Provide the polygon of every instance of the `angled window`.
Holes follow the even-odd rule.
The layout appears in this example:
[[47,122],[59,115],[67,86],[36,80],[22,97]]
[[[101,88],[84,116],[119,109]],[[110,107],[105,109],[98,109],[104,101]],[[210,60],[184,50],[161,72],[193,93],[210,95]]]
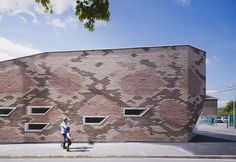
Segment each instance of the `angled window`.
[[0,107],[0,116],[9,116],[16,108],[17,107]]
[[124,116],[131,117],[141,117],[151,108],[124,108]]
[[51,106],[28,106],[28,114],[31,115],[44,115],[53,107]]
[[46,126],[50,123],[25,123],[25,131],[28,132],[41,132],[45,127],[46,129]]
[[104,124],[105,120],[110,116],[85,116],[84,115],[83,120],[84,125],[102,125],[103,122]]

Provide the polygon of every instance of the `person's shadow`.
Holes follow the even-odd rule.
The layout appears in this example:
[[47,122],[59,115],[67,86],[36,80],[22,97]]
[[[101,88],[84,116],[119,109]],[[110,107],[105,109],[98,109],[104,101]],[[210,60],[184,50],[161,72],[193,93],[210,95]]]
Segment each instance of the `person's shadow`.
[[82,146],[80,147],[70,147],[70,152],[89,152],[93,147]]

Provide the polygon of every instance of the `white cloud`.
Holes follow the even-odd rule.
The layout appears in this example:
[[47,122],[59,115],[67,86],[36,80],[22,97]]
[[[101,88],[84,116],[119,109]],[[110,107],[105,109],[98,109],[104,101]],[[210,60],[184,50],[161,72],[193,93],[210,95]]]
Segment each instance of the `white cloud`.
[[2,21],[2,15],[0,15],[0,24]]
[[189,6],[191,2],[191,0],[177,0],[178,4],[182,6]]
[[5,38],[1,37],[0,38],[0,61],[16,58],[25,56],[33,54],[40,53],[40,50],[29,46],[24,45],[17,43],[15,43]]
[[49,24],[54,27],[60,28],[64,28],[68,26],[74,29],[78,28],[78,19],[74,17],[70,16],[67,17],[63,19],[57,18],[54,19],[50,18],[48,20],[48,24]]
[[[71,12],[75,12],[76,0],[51,0],[51,4],[53,9],[53,14],[46,13],[44,12],[44,8],[39,4],[34,1],[36,0],[1,0],[0,4],[0,14],[9,16],[13,16],[18,18],[24,23],[32,22],[36,23],[45,24],[52,26],[56,28],[64,28],[69,27],[75,29],[79,28],[79,21],[77,17],[75,15],[71,16]],[[96,21],[95,24],[96,27],[105,27],[108,25],[107,22],[101,21]],[[0,18],[0,23],[1,21],[1,16]]]
[[[51,0],[51,4],[53,9],[53,14],[46,13],[44,12],[44,8],[39,4],[34,1],[36,0],[1,0],[0,10],[0,14],[6,15],[9,16],[14,16],[18,18],[24,23],[32,22],[37,23],[41,23],[45,24],[50,25],[56,28],[64,28],[69,27],[75,29],[79,27],[79,21],[77,17],[68,15],[72,13],[67,11],[75,11],[76,1],[77,0]],[[105,27],[108,25],[107,22],[101,21],[96,21],[95,26],[98,27]],[[0,23],[1,21],[1,16],[0,18]]]
[[71,27],[75,29],[78,28],[79,24],[79,22],[78,18],[70,16],[68,16],[65,20],[66,24]]
[[23,23],[27,23],[28,22],[26,18],[22,16],[18,15],[16,16],[19,17],[22,21]]
[[62,19],[57,18],[55,19],[53,19],[51,23],[52,26],[60,28],[65,28],[66,27],[66,23],[61,20]]
[[53,9],[53,12],[58,15],[60,15],[66,11],[72,9],[72,10],[74,9],[76,4],[76,0],[61,0],[63,1],[55,0],[51,0],[51,4]]
[[6,53],[0,51],[0,61],[8,60],[13,59],[13,57]]
[[[26,22],[30,21],[37,23],[40,23],[38,22],[49,24],[55,27],[62,28],[66,27],[67,24],[70,25],[69,21],[65,19],[66,20],[59,19],[59,17],[67,11],[70,10],[74,10],[76,4],[76,0],[51,0],[51,4],[53,8],[53,12],[54,12],[52,15],[44,12],[44,8],[39,4],[34,1],[36,0],[1,0],[0,11],[1,14],[4,14],[8,16],[13,16],[17,17],[22,20],[23,23],[28,23]],[[32,19],[29,18],[31,17]]]
[[212,57],[210,58],[212,59],[207,58],[206,61],[206,65],[212,64],[216,63],[220,61],[220,58],[218,56],[214,56]]
[[1,0],[0,11],[0,13],[6,14],[10,16],[14,16],[22,14],[26,14],[32,16],[33,20],[33,21],[37,21],[37,17],[35,13],[32,9],[33,8],[32,6],[36,5],[34,0]]

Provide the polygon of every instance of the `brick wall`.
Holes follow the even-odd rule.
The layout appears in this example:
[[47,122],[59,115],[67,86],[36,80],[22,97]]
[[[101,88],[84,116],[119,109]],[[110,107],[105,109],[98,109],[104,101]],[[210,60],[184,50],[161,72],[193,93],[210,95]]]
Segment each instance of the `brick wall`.
[[204,109],[203,107],[202,114],[200,115],[204,116],[213,115],[217,115],[217,98],[210,97],[206,97],[205,102]]
[[[0,107],[16,107],[15,111],[8,116],[0,116],[0,132],[1,130],[0,142],[51,142],[60,141],[61,137],[59,127],[63,117],[67,117],[75,141],[90,141],[88,140],[107,142],[114,141],[187,141],[203,107],[205,95],[205,52],[189,46],[165,46],[161,47],[153,47],[120,49],[98,50],[44,53],[27,57],[6,61],[0,63]],[[83,125],[83,116],[109,116],[101,125]],[[28,106],[54,106],[44,115],[28,115]],[[148,111],[140,117],[134,117],[124,116],[124,108],[146,108]],[[25,123],[50,123],[40,132],[25,132]]]

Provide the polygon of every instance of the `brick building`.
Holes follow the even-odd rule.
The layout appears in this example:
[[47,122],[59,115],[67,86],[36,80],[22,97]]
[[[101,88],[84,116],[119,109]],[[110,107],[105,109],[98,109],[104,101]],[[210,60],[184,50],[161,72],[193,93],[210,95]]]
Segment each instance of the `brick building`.
[[212,116],[216,116],[217,114],[217,103],[218,99],[212,96],[206,95],[205,101],[205,105],[202,111],[202,115],[201,113],[202,116],[207,116],[211,115]]
[[104,142],[127,141],[187,141],[195,125],[203,107],[205,98],[205,52],[187,45],[173,46],[115,49],[59,52],[48,52],[7,61],[0,62],[0,129],[1,133],[0,140],[1,143],[16,142],[53,142],[61,140],[59,125],[64,117],[68,117],[71,131],[75,141],[87,141],[91,140]]

